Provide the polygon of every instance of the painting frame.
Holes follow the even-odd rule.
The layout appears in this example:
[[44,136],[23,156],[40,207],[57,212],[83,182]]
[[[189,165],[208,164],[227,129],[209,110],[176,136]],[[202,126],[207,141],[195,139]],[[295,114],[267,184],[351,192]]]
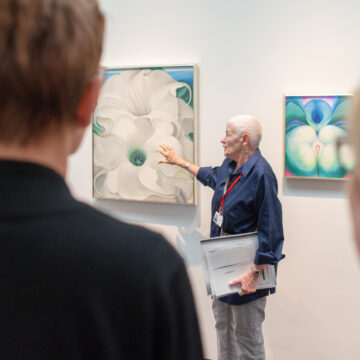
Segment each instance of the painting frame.
[[[192,141],[192,159],[185,159],[193,164],[197,164],[198,158],[198,66],[193,63],[188,64],[166,65],[151,65],[131,66],[101,67],[105,74],[104,84],[106,81],[109,73],[118,74],[128,71],[149,71],[162,70],[169,74],[176,72],[187,71],[192,73],[192,80],[191,87],[192,91],[191,98],[191,105],[193,117],[192,126],[193,126]],[[191,190],[192,192],[191,201],[182,201],[185,197],[179,197],[172,199],[168,197],[163,199],[155,196],[150,196],[150,199],[122,198],[115,196],[104,196],[100,195],[95,186],[96,172],[95,155],[96,157],[94,125],[94,117],[96,112],[96,108],[92,117],[92,192],[93,199],[126,201],[138,203],[169,204],[167,205],[183,205],[194,206],[198,205],[198,186],[195,178],[189,173],[188,174],[192,182]],[[178,78],[176,81],[182,82]],[[185,169],[182,170],[187,173]]]
[[[352,101],[353,95],[354,94],[348,93],[337,92],[339,93],[285,93],[283,96],[283,161],[283,177],[286,179],[315,180],[330,180],[339,181],[348,180],[351,174],[347,173],[342,177],[336,176],[332,177],[328,176],[317,176],[295,175],[291,174],[288,167],[287,158],[287,149],[288,151],[287,142],[287,102],[289,98],[307,98],[313,100],[336,98],[343,98]],[[345,125],[342,128],[347,136],[347,132],[345,129]],[[343,119],[347,122],[347,117]],[[341,135],[338,136],[341,137]]]

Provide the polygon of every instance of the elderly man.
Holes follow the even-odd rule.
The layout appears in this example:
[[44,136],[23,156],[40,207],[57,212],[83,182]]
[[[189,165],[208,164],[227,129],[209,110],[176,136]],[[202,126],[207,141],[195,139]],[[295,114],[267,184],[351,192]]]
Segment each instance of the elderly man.
[[203,358],[194,303],[184,263],[174,249],[158,234],[117,221],[74,199],[64,181],[68,156],[78,148],[95,106],[102,81],[98,68],[101,54],[104,20],[95,0],[0,0],[0,102],[0,257],[0,358],[5,360],[75,360],[152,359],[157,360],[190,359],[199,360]]
[[181,166],[188,169],[203,185],[211,187],[214,191],[212,203],[211,237],[229,234],[239,234],[258,230],[259,245],[252,268],[243,276],[232,281],[231,285],[241,284],[241,289],[238,294],[233,294],[213,300],[213,310],[215,318],[218,338],[218,360],[265,360],[264,344],[262,332],[262,325],[265,315],[266,296],[275,292],[275,288],[256,290],[256,282],[265,264],[277,264],[282,258],[283,233],[281,205],[277,195],[277,180],[269,164],[261,154],[258,147],[262,136],[260,123],[253,117],[248,115],[238,115],[228,121],[225,135],[221,142],[223,146],[225,159],[220,167],[199,167],[193,164],[187,163],[176,155],[168,146],[162,144],[160,152],[166,157],[162,162]]

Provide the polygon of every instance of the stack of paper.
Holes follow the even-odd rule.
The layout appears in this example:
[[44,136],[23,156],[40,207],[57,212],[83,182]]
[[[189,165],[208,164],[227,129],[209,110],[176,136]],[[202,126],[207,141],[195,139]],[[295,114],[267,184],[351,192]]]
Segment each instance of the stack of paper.
[[[203,260],[203,264],[208,293],[217,297],[239,292],[241,285],[230,286],[229,282],[238,278],[249,271],[254,261],[255,255],[259,245],[257,232],[244,234],[217,237],[201,240],[201,245]],[[271,288],[276,286],[276,277],[274,265],[266,265],[258,280],[256,288],[259,289]]]

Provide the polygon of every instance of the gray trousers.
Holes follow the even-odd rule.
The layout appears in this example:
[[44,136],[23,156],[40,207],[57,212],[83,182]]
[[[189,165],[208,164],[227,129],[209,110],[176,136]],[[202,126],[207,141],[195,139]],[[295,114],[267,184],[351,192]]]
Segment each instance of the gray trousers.
[[218,360],[265,360],[264,342],[262,332],[262,326],[265,316],[266,296],[255,301],[242,305],[230,305],[222,302],[214,298],[212,306],[216,324],[217,337],[218,343]]

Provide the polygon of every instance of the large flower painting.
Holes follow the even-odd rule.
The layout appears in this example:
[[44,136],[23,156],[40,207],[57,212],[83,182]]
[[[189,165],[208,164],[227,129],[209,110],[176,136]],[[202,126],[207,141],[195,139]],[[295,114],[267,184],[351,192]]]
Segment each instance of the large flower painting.
[[196,201],[194,179],[185,169],[172,165],[158,163],[164,158],[157,151],[161,143],[171,146],[178,155],[190,162],[194,163],[195,117],[194,85],[195,75],[195,66],[174,66],[172,67],[123,69],[107,69],[105,79],[93,117],[93,193],[95,198],[194,205]]
[[285,96],[285,177],[290,178],[297,178],[295,177],[307,178],[342,179],[349,176],[346,169],[340,165],[336,147],[336,141],[338,138],[346,135],[346,120],[351,102],[351,96]]

